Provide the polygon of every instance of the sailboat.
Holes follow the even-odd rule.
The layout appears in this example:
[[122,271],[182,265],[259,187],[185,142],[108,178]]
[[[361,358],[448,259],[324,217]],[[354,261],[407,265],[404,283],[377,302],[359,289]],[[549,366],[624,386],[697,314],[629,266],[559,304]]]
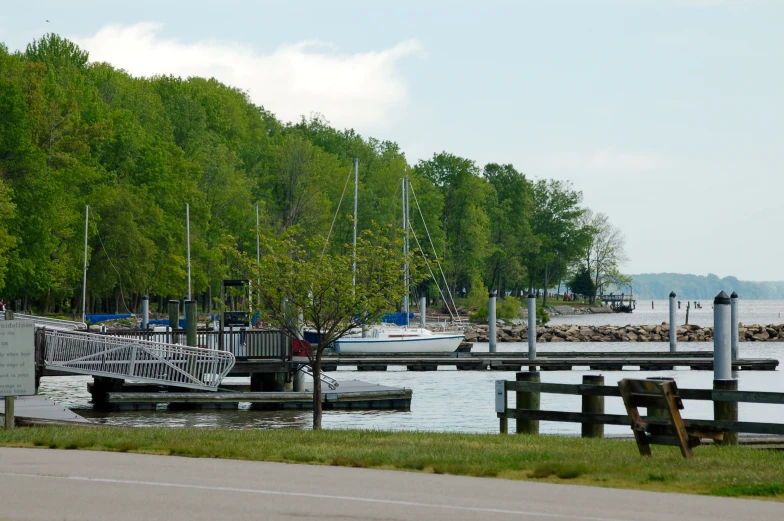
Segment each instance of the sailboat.
[[[347,335],[335,341],[334,348],[336,352],[347,354],[360,353],[382,354],[387,353],[450,353],[456,351],[464,338],[463,333],[450,332],[441,333],[433,332],[423,327],[413,328],[408,325],[409,311],[409,298],[406,294],[403,306],[406,326],[398,326],[391,324],[374,325],[361,332]],[[409,255],[409,181],[406,176],[402,181],[403,201],[403,227],[405,231],[404,254]],[[354,245],[356,250],[358,163],[355,158]],[[409,285],[408,272],[408,265],[404,271],[404,283],[407,289]]]

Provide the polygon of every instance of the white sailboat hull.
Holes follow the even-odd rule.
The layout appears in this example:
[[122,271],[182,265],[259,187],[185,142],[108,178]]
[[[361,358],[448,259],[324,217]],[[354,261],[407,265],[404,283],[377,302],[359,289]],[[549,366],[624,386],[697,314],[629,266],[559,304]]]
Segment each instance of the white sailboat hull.
[[402,338],[375,338],[345,337],[335,342],[335,350],[341,354],[362,353],[380,354],[385,353],[452,353],[457,349],[464,338],[463,334],[434,335],[419,336],[413,335]]

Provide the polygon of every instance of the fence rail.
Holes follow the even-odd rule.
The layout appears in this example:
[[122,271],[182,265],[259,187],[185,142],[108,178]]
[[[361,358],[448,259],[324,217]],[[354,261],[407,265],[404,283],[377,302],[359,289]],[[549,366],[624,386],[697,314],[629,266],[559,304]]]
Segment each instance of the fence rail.
[[[496,410],[500,423],[500,433],[508,433],[508,419],[516,419],[516,432],[538,434],[540,421],[549,421],[581,423],[583,437],[603,437],[603,425],[620,425],[631,426],[631,420],[627,414],[604,414],[604,397],[622,397],[618,386],[604,386],[603,377],[585,375],[583,384],[540,383],[538,372],[517,373],[517,381],[496,380]],[[737,403],[784,404],[784,393],[753,391],[739,391],[725,387],[738,385],[736,380],[717,380],[715,389],[678,389],[678,396],[684,400],[700,400],[713,401],[715,420],[684,419],[684,424],[688,427],[718,428],[726,432],[773,435],[784,435],[784,424],[737,421]],[[583,397],[581,412],[540,410],[540,395],[544,394],[578,395]],[[507,405],[509,392],[516,392],[516,407],[511,408]],[[648,410],[648,417],[657,418],[662,415],[656,410]],[[729,440],[736,440],[735,436],[729,436]]]
[[[83,322],[74,321],[40,316],[17,313],[13,313],[13,318],[16,320],[26,320],[33,321],[38,326],[56,329],[73,330],[87,330],[87,325]],[[5,313],[0,312],[0,320],[6,320]]]
[[229,352],[205,349],[145,340],[87,333],[45,330],[43,341],[44,365],[49,368],[72,373],[113,378],[134,379],[166,385],[205,390],[215,390],[234,365],[235,357]]
[[[196,346],[200,348],[231,352],[238,359],[277,359],[290,360],[292,355],[292,346],[291,339],[284,333],[278,330],[262,330],[224,331],[222,340],[220,331],[211,331],[199,330],[196,336]],[[134,329],[105,330],[104,335],[175,344],[186,344],[186,329],[177,329],[166,331],[158,331]]]

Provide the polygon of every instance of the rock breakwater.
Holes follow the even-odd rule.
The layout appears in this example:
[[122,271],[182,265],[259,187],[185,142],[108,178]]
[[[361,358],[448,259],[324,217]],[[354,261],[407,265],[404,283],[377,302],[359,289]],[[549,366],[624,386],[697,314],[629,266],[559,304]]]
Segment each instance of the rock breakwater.
[[[537,327],[537,343],[553,342],[664,342],[669,340],[669,324],[644,326],[588,326],[566,325],[546,325]],[[772,325],[739,325],[739,340],[748,342],[767,341],[775,341],[784,342],[784,324]],[[682,325],[677,327],[677,340],[686,342],[691,341],[713,341],[713,326]],[[497,330],[497,342],[519,342],[528,340],[527,326],[508,326],[498,325]],[[466,342],[489,342],[488,325],[471,325],[465,332]]]

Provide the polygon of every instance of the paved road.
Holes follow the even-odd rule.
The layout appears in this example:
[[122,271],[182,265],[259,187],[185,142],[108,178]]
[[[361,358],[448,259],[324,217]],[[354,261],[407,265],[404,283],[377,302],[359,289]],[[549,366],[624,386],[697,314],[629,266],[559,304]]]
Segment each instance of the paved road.
[[778,503],[526,482],[348,468],[170,457],[100,452],[1,448],[0,453],[0,520],[53,520],[140,521],[150,519],[171,521],[260,520],[425,520],[429,521],[506,520],[674,521],[692,519],[713,521],[751,519],[756,521],[784,519],[784,504]]

